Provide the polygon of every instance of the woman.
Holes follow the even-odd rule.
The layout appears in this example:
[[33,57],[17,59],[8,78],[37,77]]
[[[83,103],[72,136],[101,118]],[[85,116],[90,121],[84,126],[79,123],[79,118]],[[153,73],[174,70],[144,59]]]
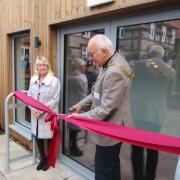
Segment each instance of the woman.
[[[68,81],[68,107],[71,107],[82,99],[87,96],[88,92],[88,84],[87,79],[84,73],[85,72],[86,62],[82,59],[78,58],[74,58],[71,63],[71,70],[70,75]],[[79,148],[77,142],[77,137],[80,130],[78,127],[70,123],[68,124],[69,130],[69,137],[70,151],[70,155],[75,156],[82,156],[83,154],[83,153]]]
[[[57,112],[58,110],[58,106],[60,95],[60,81],[54,76],[50,65],[48,61],[45,57],[38,57],[36,58],[35,69],[34,67],[35,72],[34,76],[31,78],[30,85],[28,93],[28,95],[42,103]],[[45,171],[48,169],[46,152],[45,154],[44,140],[50,140],[53,136],[53,131],[51,131],[50,126],[50,122],[45,122],[46,114],[45,113],[34,108],[31,108],[31,130],[33,135],[36,139],[36,140],[40,155],[40,162],[37,167],[37,170],[41,170],[41,169]]]

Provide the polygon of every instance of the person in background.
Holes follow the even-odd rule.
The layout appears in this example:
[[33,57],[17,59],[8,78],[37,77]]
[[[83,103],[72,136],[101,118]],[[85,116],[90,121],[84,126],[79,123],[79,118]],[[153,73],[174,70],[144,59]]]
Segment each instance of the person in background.
[[[71,63],[71,70],[70,75],[68,81],[68,107],[70,107],[78,102],[88,95],[88,86],[87,79],[84,73],[85,72],[86,62],[82,59],[78,58],[74,58]],[[80,131],[80,128],[70,123],[68,125],[69,129],[70,155],[77,156],[82,156],[83,154],[83,153],[79,148],[77,142],[77,136]]]
[[97,77],[95,72],[93,71],[95,71],[93,65],[91,63],[87,63],[86,67],[87,67],[86,73],[85,74],[87,78],[88,82],[88,94],[91,93],[91,89],[96,80]]
[[[158,133],[161,129],[163,122],[166,118],[167,106],[167,99],[169,80],[172,80],[176,75],[176,71],[167,63],[163,59],[165,52],[164,48],[160,45],[152,45],[148,51],[149,58],[144,60],[135,61],[134,66],[135,78],[133,82],[131,98],[131,107],[134,124],[136,128],[154,132]],[[155,150],[150,149],[146,149],[138,146],[132,145],[132,152],[131,156],[134,176],[134,180],[154,180],[156,176],[156,171],[158,163],[159,152]],[[148,151],[147,152],[147,156],[144,155],[144,150]]]
[[[51,67],[46,57],[41,56],[40,58],[40,56],[36,58],[35,67],[34,66],[35,73],[32,77],[30,82],[30,86],[27,94],[50,108],[56,112],[58,112],[58,107],[60,96],[60,82],[54,75],[51,69]],[[50,122],[45,122],[45,119],[47,114],[38,110],[34,108],[31,108],[31,128],[32,134],[36,139],[37,144],[40,155],[40,161],[37,167],[37,170],[41,170],[46,171],[48,168],[47,159],[47,155],[45,151],[45,140],[50,140],[53,136],[53,131],[51,131]]]
[[[116,124],[128,126],[132,126],[129,104],[129,94],[130,92],[133,74],[128,64],[124,58],[119,54],[114,52],[113,48],[112,43],[108,37],[104,35],[98,34],[91,38],[88,44],[87,48],[89,60],[95,62],[96,66],[101,67],[100,73],[97,79],[92,92],[85,98],[73,106],[72,107],[75,112],[68,117],[81,116],[94,119],[101,121],[105,121],[110,122]],[[121,180],[120,169],[120,160],[119,155],[122,143],[99,135],[90,134],[90,140],[96,144],[95,163],[95,180]],[[89,107],[89,111],[79,114],[80,110]]]

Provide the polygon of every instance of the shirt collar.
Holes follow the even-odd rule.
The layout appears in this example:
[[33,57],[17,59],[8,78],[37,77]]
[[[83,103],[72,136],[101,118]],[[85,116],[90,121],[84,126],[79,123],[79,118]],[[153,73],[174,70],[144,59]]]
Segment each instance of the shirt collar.
[[[47,75],[44,79],[42,83],[42,84],[46,84],[44,85],[49,86],[53,78],[53,76],[49,74],[47,74]],[[32,82],[34,83],[38,83],[39,85],[39,77],[36,75],[35,74],[32,78]]]
[[115,51],[112,56],[109,57],[103,66],[103,69],[107,68],[108,65],[110,60],[111,60],[111,58],[115,55]]

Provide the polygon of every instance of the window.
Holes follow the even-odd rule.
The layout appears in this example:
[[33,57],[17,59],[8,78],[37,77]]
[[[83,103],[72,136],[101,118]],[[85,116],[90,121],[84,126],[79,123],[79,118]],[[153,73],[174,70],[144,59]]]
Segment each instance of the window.
[[[116,48],[128,61],[135,73],[135,77],[133,81],[130,102],[133,121],[136,128],[159,133],[166,134],[178,137],[180,136],[180,125],[179,121],[180,113],[180,20],[172,20],[166,21],[157,22],[126,26],[123,26],[124,35],[121,39],[121,33],[122,29],[119,25],[117,33],[117,41]],[[176,165],[177,160],[177,156],[155,151],[145,150],[140,147],[133,147],[131,156],[132,160],[131,162],[135,172],[135,174],[139,175],[139,179],[141,179],[141,171],[139,171],[137,167],[143,167],[144,158],[147,157],[145,165],[146,164],[147,176],[156,175],[156,179],[173,179],[175,173],[165,166],[168,164],[172,167]],[[164,158],[162,162],[161,156]],[[161,172],[166,172],[166,176],[165,174]],[[148,169],[150,170],[148,174]],[[146,154],[142,153],[146,152]]]
[[[65,77],[65,90],[64,88],[66,102],[65,103],[65,112],[68,112],[68,109],[73,105],[78,102],[89,94],[91,90],[92,86],[95,81],[97,76],[98,70],[91,62],[88,62],[87,55],[86,47],[89,40],[93,35],[100,33],[104,34],[104,30],[93,30],[95,31],[82,32],[74,33],[65,35],[65,63],[66,61],[65,68],[66,72]],[[94,154],[95,148],[94,144],[87,139],[87,132],[80,128],[72,124],[68,123],[64,123],[64,134],[63,153],[69,157],[77,161],[84,166],[88,167],[88,169],[94,170]],[[91,148],[91,154],[86,150]]]
[[[23,34],[25,35],[18,36],[14,36],[14,86],[15,90],[28,90],[30,81],[31,72],[30,63],[31,63],[30,58],[30,35],[28,34]],[[18,108],[15,112],[16,121],[26,126],[29,126],[30,124],[30,111],[28,107],[18,101],[18,104],[20,104],[21,108]]]
[[[179,95],[180,91],[179,84],[180,80],[179,71],[180,62],[179,54],[180,20],[173,20],[171,21],[167,21],[154,23],[134,25],[130,26],[123,27],[124,31],[124,38],[117,38],[117,49],[128,61],[131,64],[136,76],[133,84],[132,97],[132,107],[133,117],[135,121],[139,121],[137,126],[144,129],[149,128],[151,126],[141,122],[146,121],[152,125],[156,126],[161,127],[166,123],[173,122],[178,122],[178,119],[174,116],[173,121],[169,113],[175,110],[175,107],[179,107],[180,103],[180,97]],[[121,27],[118,27],[118,33],[117,37],[120,37],[119,33],[121,33]],[[178,129],[172,133],[175,135],[179,133]],[[162,132],[168,133],[167,126]],[[157,131],[153,127],[147,130]],[[178,108],[176,108],[177,113],[179,113]]]

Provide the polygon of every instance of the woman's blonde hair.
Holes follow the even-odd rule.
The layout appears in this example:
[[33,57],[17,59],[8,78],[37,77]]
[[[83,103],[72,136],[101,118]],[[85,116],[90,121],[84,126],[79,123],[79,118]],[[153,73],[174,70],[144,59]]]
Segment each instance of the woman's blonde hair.
[[83,59],[79,58],[73,58],[71,62],[71,73],[78,72],[80,71],[83,66],[86,66],[86,63]]
[[53,75],[55,74],[52,72],[51,66],[47,58],[43,56],[37,56],[36,59],[35,65],[34,69],[35,75],[39,76],[38,66],[36,66],[40,63],[46,64],[48,69],[48,74]]

